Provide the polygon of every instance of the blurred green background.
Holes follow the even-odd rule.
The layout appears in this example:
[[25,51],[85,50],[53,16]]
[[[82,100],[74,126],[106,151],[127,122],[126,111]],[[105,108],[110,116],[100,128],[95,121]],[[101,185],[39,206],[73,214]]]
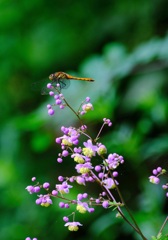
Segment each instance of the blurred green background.
[[[30,184],[31,177],[35,175],[40,182],[50,181],[53,185],[57,182],[57,175],[69,175],[71,163],[66,163],[66,169],[55,162],[60,148],[55,145],[55,139],[60,133],[60,126],[78,125],[77,120],[67,108],[63,111],[57,109],[55,116],[49,118],[45,104],[52,103],[52,99],[47,96],[40,95],[40,90],[36,92],[31,90],[31,84],[42,79],[48,78],[49,74],[58,71],[63,71],[85,77],[91,77],[95,79],[94,83],[71,82],[69,89],[63,92],[71,105],[76,108],[86,96],[90,96],[95,110],[84,117],[94,137],[102,123],[102,117],[110,118],[114,124],[112,128],[106,128],[102,135],[101,141],[107,145],[109,153],[114,152],[124,156],[126,162],[120,172],[120,185],[124,197],[145,236],[149,239],[151,235],[156,235],[165,218],[168,208],[166,204],[165,193],[159,186],[154,186],[148,182],[148,177],[155,166],[166,167],[168,160],[168,36],[168,4],[166,0],[158,0],[148,1],[140,0],[116,1],[84,0],[63,1],[25,0],[20,1],[0,0],[0,7],[0,103],[1,115],[0,134],[0,188],[1,192],[0,239],[5,240],[22,240],[28,236],[35,237],[39,240],[68,239],[95,239],[110,240],[126,239],[133,240],[140,239],[130,228],[126,223],[116,219],[114,212],[97,208],[95,213],[91,215],[79,216],[79,220],[85,225],[76,233],[71,233],[63,227],[62,216],[67,215],[64,211],[59,209],[57,200],[50,208],[43,208],[34,204],[35,196],[31,196],[25,191],[25,187]],[[99,190],[93,185],[91,192]],[[168,234],[168,225],[164,232]],[[79,191],[86,191],[84,187]]]

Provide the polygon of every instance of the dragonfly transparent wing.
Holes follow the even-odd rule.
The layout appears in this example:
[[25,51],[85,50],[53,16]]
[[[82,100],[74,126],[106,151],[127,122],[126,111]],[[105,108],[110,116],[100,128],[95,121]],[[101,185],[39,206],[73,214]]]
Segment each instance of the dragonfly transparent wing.
[[[64,79],[58,80],[56,79],[51,81],[47,79],[42,80],[38,81],[37,81],[33,83],[32,83],[31,87],[33,91],[41,91],[41,94],[44,95],[48,95],[51,90],[52,92],[52,89],[48,89],[47,86],[48,83],[52,83],[51,84],[54,89],[59,89],[57,90],[61,91],[61,89],[66,89],[68,88],[70,84],[70,80]],[[58,82],[60,85],[61,86],[57,86]]]
[[42,95],[47,95],[48,94],[50,90],[48,88],[47,90],[47,85],[49,82],[49,80],[45,79],[43,80],[37,81],[31,84],[31,89],[34,91],[39,91],[40,93],[40,90]]
[[67,89],[68,88],[70,84],[70,80],[64,79],[58,81],[60,85],[60,89]]

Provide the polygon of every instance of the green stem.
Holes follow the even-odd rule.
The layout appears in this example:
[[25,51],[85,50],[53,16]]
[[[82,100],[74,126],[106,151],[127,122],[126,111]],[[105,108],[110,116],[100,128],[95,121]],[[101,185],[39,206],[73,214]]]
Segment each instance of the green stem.
[[[70,106],[64,97],[63,98],[63,99],[67,107],[69,107],[74,114],[76,115],[80,122],[80,123],[82,127],[83,123],[81,119],[74,109]],[[57,89],[59,88],[55,88],[56,91],[60,94],[62,93]]]
[[166,224],[168,220],[168,216],[167,216],[162,226],[161,227],[161,228],[158,233],[158,235],[161,233]]

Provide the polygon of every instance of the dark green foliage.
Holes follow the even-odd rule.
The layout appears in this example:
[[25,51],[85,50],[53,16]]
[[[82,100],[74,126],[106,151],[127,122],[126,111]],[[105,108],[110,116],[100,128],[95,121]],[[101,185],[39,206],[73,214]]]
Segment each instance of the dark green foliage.
[[[76,108],[86,96],[90,96],[95,110],[84,117],[94,137],[98,130],[104,117],[112,119],[113,127],[104,130],[101,141],[109,148],[108,152],[116,152],[124,156],[125,164],[120,174],[121,188],[126,201],[132,210],[141,229],[148,239],[157,234],[164,220],[167,207],[164,192],[157,186],[152,185],[147,181],[153,166],[168,167],[168,78],[168,38],[166,34],[168,22],[167,0],[157,1],[94,1],[44,1],[40,0],[6,1],[2,0],[0,4],[0,90],[0,115],[1,119],[0,134],[0,184],[1,194],[0,239],[5,240],[22,240],[27,236],[36,237],[40,240],[67,239],[109,239],[113,240],[122,239],[139,239],[122,220],[115,220],[115,212],[98,210],[93,214],[80,219],[85,226],[77,233],[71,234],[63,226],[62,217],[65,213],[57,207],[57,202],[49,208],[45,209],[34,204],[35,197],[30,195],[25,191],[25,187],[30,184],[31,177],[35,175],[41,181],[49,181],[55,184],[58,174],[67,175],[72,162],[66,164],[67,170],[55,162],[59,150],[55,144],[55,137],[59,136],[61,125],[69,126],[78,123],[69,110],[58,111],[54,117],[47,116],[46,104],[52,101],[49,97],[40,95],[40,90],[36,92],[31,91],[31,83],[47,78],[50,73],[57,71],[64,71],[71,73],[78,71],[76,75],[95,78],[95,83],[84,83],[72,82],[70,87],[64,93],[70,103]],[[84,187],[81,191],[85,191]]]

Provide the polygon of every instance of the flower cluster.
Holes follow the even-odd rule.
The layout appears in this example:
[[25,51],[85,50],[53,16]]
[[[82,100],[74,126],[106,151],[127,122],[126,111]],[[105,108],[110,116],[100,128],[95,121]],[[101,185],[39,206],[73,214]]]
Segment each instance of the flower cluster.
[[[160,183],[160,179],[159,177],[167,172],[165,171],[167,170],[160,168],[162,167],[158,167],[155,169],[153,169],[152,173],[154,174],[149,177],[149,181],[154,184],[158,184]],[[167,191],[168,187],[168,183],[167,183],[163,185],[162,184],[162,188],[165,190],[167,190],[166,195],[167,198],[168,196],[168,189]]]
[[[116,153],[107,154],[107,150],[106,146],[101,143],[97,141],[97,137],[94,141],[88,134],[86,125],[82,125],[80,128],[70,127],[61,126],[62,136],[56,138],[55,140],[56,144],[60,145],[61,151],[58,155],[57,162],[62,163],[68,158],[73,159],[74,163],[74,167],[76,174],[72,176],[68,176],[64,177],[60,175],[58,178],[59,183],[55,184],[55,188],[50,190],[50,184],[46,182],[42,184],[37,183],[33,186],[34,185],[27,186],[27,191],[31,194],[38,194],[36,201],[36,204],[45,207],[49,207],[53,203],[52,198],[60,199],[59,203],[59,207],[64,209],[68,209],[70,205],[76,205],[76,212],[81,214],[85,214],[87,212],[92,214],[95,210],[95,206],[100,206],[104,208],[115,207],[119,208],[122,204],[116,201],[111,191],[109,190],[116,188],[119,183],[115,178],[118,176],[118,172],[116,170],[119,166],[119,165],[124,163],[124,158]],[[88,192],[82,193],[78,193],[75,199],[70,199],[70,194],[75,184],[82,185],[86,187],[88,183],[99,184],[103,190],[103,191],[99,193],[99,196],[89,196]],[[75,213],[73,211],[73,221],[69,221],[69,217],[65,216],[63,220],[70,231],[77,231],[79,226],[82,226],[82,224],[78,222],[74,221],[74,217]],[[103,119],[103,124],[101,128],[101,132],[105,125],[111,126],[112,124],[109,119]],[[82,143],[80,143],[80,136],[85,136],[86,140]],[[34,181],[37,179],[33,176],[32,181]],[[45,191],[45,193],[41,193],[41,191]]]
[[[70,107],[68,103],[64,97],[64,96],[60,91],[60,85],[58,82],[54,87],[50,82],[49,84],[48,82],[47,87],[50,91],[49,92],[49,96],[53,97],[55,102],[54,104],[49,104],[47,105],[48,113],[51,116],[55,114],[55,112],[53,108],[55,106],[59,106],[60,109],[64,109],[66,106]],[[91,102],[90,104],[90,99],[91,98],[87,97],[86,98],[81,104],[78,111],[77,110],[77,115],[83,115],[92,110],[93,110],[93,106]]]

